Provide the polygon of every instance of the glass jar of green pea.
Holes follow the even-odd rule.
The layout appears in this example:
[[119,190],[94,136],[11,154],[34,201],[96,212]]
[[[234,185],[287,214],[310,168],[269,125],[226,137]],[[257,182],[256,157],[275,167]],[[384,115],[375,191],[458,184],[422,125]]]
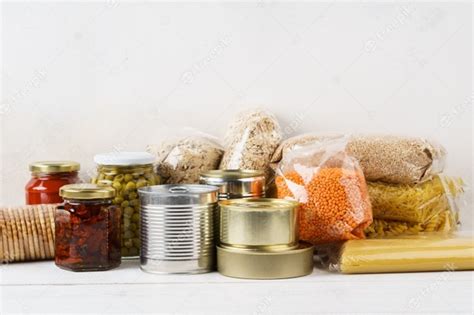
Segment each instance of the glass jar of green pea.
[[160,177],[154,173],[153,166],[154,157],[150,154],[145,152],[114,152],[110,153],[95,155],[94,160],[98,166],[96,177],[92,179],[92,183],[103,185],[111,185],[116,191],[116,196],[113,201],[114,204],[120,206],[122,210],[122,240],[121,249],[122,257],[136,258],[139,256],[140,242],[140,202],[138,196],[137,189],[143,187],[156,185],[160,184]]

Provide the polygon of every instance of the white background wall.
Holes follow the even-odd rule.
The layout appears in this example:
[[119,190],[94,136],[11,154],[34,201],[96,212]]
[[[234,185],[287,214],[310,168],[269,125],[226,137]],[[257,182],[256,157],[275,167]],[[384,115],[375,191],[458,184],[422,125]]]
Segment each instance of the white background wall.
[[[116,150],[143,150],[146,144],[158,142],[189,126],[221,137],[229,118],[243,107],[261,103],[275,113],[289,136],[304,132],[361,132],[392,133],[430,137],[442,143],[449,150],[448,173],[465,177],[468,184],[472,184],[472,9],[470,3],[421,3],[413,2],[352,4],[339,2],[291,3],[266,2],[225,4],[213,3],[136,3],[113,1],[63,4],[46,0],[42,3],[2,3],[2,44],[1,162],[1,204],[23,204],[23,187],[29,177],[27,166],[30,161],[49,159],[71,159],[81,162],[85,171],[93,168],[92,158],[95,153]],[[464,212],[467,227],[472,226],[471,204]]]

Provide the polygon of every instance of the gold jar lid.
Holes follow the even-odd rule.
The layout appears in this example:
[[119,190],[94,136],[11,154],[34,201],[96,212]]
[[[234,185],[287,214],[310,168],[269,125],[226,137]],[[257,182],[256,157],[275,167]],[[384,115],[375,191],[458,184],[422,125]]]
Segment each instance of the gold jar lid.
[[33,173],[54,173],[73,172],[77,172],[80,168],[80,164],[76,162],[72,161],[40,161],[29,164],[29,170]]
[[301,277],[312,273],[313,269],[313,255],[314,247],[306,243],[300,243],[297,248],[285,251],[275,252],[248,251],[230,248],[217,247],[217,256],[218,272],[225,276],[237,278],[254,279],[279,279]]
[[115,194],[115,189],[109,186],[100,185],[92,184],[87,184],[74,184],[66,185],[61,187],[59,192],[60,196],[66,199],[90,200],[97,199],[107,199],[114,198]]
[[219,199],[222,200],[237,198],[256,197],[264,197],[266,187],[265,186],[265,177],[263,171],[251,170],[212,170],[200,174],[200,183],[219,187]]
[[247,199],[239,199],[227,200],[219,202],[220,208],[220,226],[219,235],[221,247],[228,247],[252,250],[279,251],[291,249],[298,246],[297,220],[298,210],[298,202],[280,199],[266,198],[249,198]]

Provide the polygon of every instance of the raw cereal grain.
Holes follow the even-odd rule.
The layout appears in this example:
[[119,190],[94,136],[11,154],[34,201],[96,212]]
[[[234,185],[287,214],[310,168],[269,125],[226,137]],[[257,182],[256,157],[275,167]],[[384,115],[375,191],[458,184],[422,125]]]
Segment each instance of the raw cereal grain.
[[[379,181],[388,183],[403,184],[415,184],[431,178],[443,171],[445,164],[446,153],[445,149],[441,146],[422,138],[415,138],[387,135],[353,135],[348,138],[346,150],[348,154],[354,157],[358,160],[367,181]],[[303,146],[315,144],[323,144],[327,141],[342,136],[332,135],[331,136],[307,134],[287,139],[278,148],[272,158],[272,163],[277,163],[284,159],[288,153]]]
[[220,165],[220,169],[242,169],[266,171],[267,182],[273,178],[272,171],[270,167],[270,160],[275,150],[278,146],[282,138],[280,126],[275,117],[271,114],[263,110],[250,110],[239,113],[231,123],[225,136],[225,152]]
[[368,181],[380,181],[390,183],[410,184],[417,183],[430,178],[444,170],[445,158],[446,153],[444,148],[421,138],[413,138],[393,136],[355,136],[349,142],[347,148],[348,153],[352,155],[358,159]]
[[148,146],[147,151],[153,154],[156,158],[156,173],[161,176],[166,184],[194,184],[199,183],[199,177],[201,173],[210,170],[218,169],[223,154],[223,150],[219,144],[209,138],[194,136],[183,138],[173,143],[168,142],[163,143],[159,146]]

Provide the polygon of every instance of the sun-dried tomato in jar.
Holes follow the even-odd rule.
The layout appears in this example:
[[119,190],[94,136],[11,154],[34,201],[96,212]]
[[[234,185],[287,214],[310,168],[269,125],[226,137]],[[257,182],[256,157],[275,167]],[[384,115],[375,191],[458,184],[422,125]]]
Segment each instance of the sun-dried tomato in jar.
[[116,191],[110,187],[105,187],[92,184],[75,184],[63,186],[60,190],[60,195],[64,199],[64,203],[58,206],[55,216],[55,264],[62,268],[74,271],[93,271],[108,270],[119,266],[121,262],[121,212],[119,207],[113,205],[113,199]]

